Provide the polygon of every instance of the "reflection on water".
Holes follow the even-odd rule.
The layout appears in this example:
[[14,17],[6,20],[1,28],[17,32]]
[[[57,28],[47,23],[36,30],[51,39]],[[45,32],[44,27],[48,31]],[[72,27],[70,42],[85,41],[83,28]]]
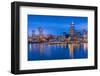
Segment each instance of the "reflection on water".
[[28,59],[29,61],[34,60],[48,60],[63,59],[74,59],[87,58],[88,56],[88,54],[87,47],[88,49],[87,45],[88,47],[87,43],[75,44],[57,44],[49,45],[48,43],[44,43],[38,44],[39,43],[35,44],[29,44],[28,47]]

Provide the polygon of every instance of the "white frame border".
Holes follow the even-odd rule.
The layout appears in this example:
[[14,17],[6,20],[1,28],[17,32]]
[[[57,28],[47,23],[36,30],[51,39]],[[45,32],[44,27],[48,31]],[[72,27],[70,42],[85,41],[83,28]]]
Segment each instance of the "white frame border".
[[[94,31],[93,33],[94,29],[94,11],[90,10],[84,10],[80,9],[81,10],[77,11],[78,9],[61,9],[53,8],[37,7],[29,7],[21,6],[20,9],[20,70],[38,69],[54,68],[70,67],[74,67],[87,66],[94,66]],[[68,60],[70,59],[66,60],[58,60],[42,61],[27,61],[27,14],[45,15],[56,15],[60,16],[58,15],[63,16],[81,16],[86,17],[87,15],[88,19],[88,59],[76,59]]]

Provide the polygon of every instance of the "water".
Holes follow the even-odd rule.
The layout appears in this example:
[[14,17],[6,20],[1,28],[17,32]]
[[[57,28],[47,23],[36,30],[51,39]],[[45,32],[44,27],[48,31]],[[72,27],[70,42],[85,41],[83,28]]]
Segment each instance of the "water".
[[74,44],[57,44],[49,45],[48,43],[44,43],[38,44],[40,43],[34,44],[30,44],[32,43],[28,44],[28,61],[39,60],[49,60],[64,59],[77,59],[88,58],[88,52],[87,47],[88,49],[87,44],[88,43]]

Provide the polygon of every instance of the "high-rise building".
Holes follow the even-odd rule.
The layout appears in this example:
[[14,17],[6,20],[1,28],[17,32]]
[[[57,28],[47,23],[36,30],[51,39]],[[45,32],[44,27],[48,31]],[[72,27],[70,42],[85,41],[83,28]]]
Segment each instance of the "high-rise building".
[[70,31],[70,35],[73,36],[74,36],[75,32],[75,26],[73,25],[75,25],[73,21],[71,24]]
[[32,30],[32,37],[36,36],[35,35],[35,30]]
[[88,35],[86,30],[84,28],[83,33],[83,39],[86,43],[88,40]]
[[38,27],[39,36],[43,36],[43,28],[42,27]]

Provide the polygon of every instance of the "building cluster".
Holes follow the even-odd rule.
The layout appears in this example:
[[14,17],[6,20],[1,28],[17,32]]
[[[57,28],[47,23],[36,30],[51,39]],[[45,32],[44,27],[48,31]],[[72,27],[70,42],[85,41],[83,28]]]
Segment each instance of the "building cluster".
[[45,35],[44,33],[44,29],[42,27],[38,27],[38,29],[37,29],[39,33],[40,34],[35,34],[35,30],[32,31],[32,36],[29,36],[28,38],[28,42],[33,43],[37,43],[50,42],[61,42],[70,43],[77,42],[75,43],[83,42],[87,42],[88,41],[87,38],[88,40],[87,36],[88,38],[87,32],[84,28],[82,34],[81,32],[76,30],[75,28],[75,24],[72,22],[70,25],[70,30],[68,35],[66,32],[61,33],[63,34],[59,36],[56,36],[51,34]]

